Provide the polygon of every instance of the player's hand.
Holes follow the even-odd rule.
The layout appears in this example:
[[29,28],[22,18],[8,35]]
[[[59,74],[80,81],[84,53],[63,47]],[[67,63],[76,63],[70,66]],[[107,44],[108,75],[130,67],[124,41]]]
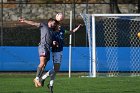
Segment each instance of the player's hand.
[[24,22],[25,19],[21,17],[18,19],[20,22]]
[[77,28],[79,28],[84,25],[80,24],[79,24]]
[[75,32],[82,26],[84,25],[80,24],[76,27],[76,28],[71,31]]
[[52,47],[59,47],[59,45],[57,41],[53,41]]

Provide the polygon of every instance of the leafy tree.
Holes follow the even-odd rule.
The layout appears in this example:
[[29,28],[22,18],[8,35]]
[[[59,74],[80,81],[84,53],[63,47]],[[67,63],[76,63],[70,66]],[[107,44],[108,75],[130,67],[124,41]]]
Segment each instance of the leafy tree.
[[112,14],[113,13],[121,13],[121,12],[118,6],[118,0],[110,0],[110,5]]

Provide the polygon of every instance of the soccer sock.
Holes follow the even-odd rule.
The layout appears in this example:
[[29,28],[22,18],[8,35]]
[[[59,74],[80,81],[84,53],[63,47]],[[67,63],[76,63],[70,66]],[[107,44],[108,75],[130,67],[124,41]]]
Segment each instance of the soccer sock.
[[50,80],[50,86],[53,86],[54,80]]
[[51,80],[50,81],[50,86],[53,86],[55,77],[56,75],[56,73],[53,69],[53,72],[50,76]]
[[36,79],[38,80],[42,69],[39,67],[37,68]]
[[39,77],[40,79],[42,77],[45,67],[43,67],[40,72]]
[[52,76],[55,72],[52,68],[51,70],[49,70],[46,74],[42,76],[42,79],[46,79],[48,76]]
[[46,79],[49,75],[49,70],[47,73],[42,76],[42,79]]
[[49,76],[51,76],[55,73],[54,69],[50,69],[52,70],[49,70]]

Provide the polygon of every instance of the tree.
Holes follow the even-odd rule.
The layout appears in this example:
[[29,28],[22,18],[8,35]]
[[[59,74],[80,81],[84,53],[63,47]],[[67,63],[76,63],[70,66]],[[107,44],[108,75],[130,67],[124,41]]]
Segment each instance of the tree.
[[121,13],[121,12],[118,6],[118,0],[110,0],[110,5],[111,13]]
[[140,0],[138,0],[138,13],[140,13]]

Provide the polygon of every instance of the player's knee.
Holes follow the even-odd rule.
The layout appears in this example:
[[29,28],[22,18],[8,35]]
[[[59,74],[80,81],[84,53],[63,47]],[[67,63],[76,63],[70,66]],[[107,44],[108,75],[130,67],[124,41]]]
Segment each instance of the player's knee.
[[59,68],[54,68],[54,71],[57,72],[59,71]]
[[42,68],[46,65],[44,63],[40,63],[39,66],[41,68]]

